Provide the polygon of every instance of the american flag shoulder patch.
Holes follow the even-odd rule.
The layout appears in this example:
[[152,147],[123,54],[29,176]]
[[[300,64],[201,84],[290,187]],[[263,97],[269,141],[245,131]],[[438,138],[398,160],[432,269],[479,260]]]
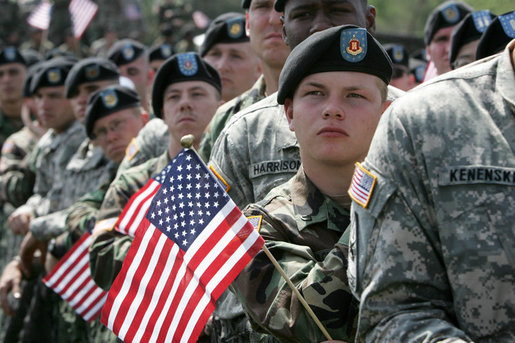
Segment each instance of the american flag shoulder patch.
[[257,215],[255,216],[248,216],[247,219],[254,228],[255,230],[259,232],[260,230],[263,216],[261,215]]
[[356,167],[348,193],[353,200],[360,205],[365,208],[367,207],[371,198],[377,179],[377,177],[363,167],[360,163],[355,163]]
[[138,146],[136,141],[135,138],[133,138],[127,147],[125,152],[127,160],[130,161],[139,151],[139,146]]

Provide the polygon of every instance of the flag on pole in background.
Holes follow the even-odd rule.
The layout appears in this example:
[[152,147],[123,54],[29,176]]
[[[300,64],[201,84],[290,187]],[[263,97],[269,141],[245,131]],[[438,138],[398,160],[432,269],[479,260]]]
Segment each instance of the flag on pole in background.
[[81,38],[85,31],[95,16],[98,10],[98,5],[90,0],[71,0],[69,5],[69,9],[73,25],[74,32],[74,36],[77,38]]
[[[195,152],[185,149],[169,164],[168,170],[150,204],[135,233],[135,237],[124,261],[121,271],[110,289],[106,303],[102,311],[101,321],[125,342],[195,342],[215,307],[216,300],[263,246],[264,241],[211,174]],[[144,205],[139,210],[144,212]]]
[[30,15],[27,19],[27,22],[32,26],[39,29],[43,30],[47,30],[49,27],[51,15],[52,8],[53,6],[50,2],[46,1],[42,1]]
[[74,308],[79,315],[86,321],[92,321],[99,316],[106,299],[107,293],[95,284],[91,276],[88,250],[91,243],[91,234],[85,233],[65,255],[61,259],[47,276],[43,280],[44,284],[57,293]]

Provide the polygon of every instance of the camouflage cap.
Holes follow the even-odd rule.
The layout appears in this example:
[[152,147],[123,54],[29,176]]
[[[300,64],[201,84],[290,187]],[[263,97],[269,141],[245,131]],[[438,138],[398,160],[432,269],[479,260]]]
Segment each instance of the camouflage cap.
[[450,63],[452,65],[456,58],[458,53],[463,46],[473,41],[480,39],[482,34],[496,16],[492,14],[489,10],[485,10],[481,11],[478,11],[467,14],[463,20],[454,28],[451,36],[450,55]]
[[237,43],[248,42],[250,38],[246,35],[245,28],[245,15],[234,12],[229,12],[221,15],[214,19],[209,26],[206,32],[204,41],[200,47],[199,52],[200,56],[204,57],[215,44],[222,43]]
[[466,15],[475,10],[467,4],[460,1],[446,1],[431,12],[426,22],[424,30],[424,41],[426,46],[428,46],[438,30],[456,25]]
[[333,71],[350,71],[370,74],[376,76],[388,84],[392,74],[392,63],[387,53],[377,40],[364,29],[354,25],[345,25],[331,28],[314,33],[294,48],[288,57],[280,74],[277,100],[279,104],[284,104],[284,100],[288,97],[292,97],[295,90],[299,84],[306,76],[317,73]]
[[27,64],[25,59],[23,56],[16,47],[12,46],[6,46],[0,50],[0,65],[8,64],[13,63],[19,63],[25,65]]
[[88,82],[92,82],[106,80],[115,80],[119,78],[120,74],[117,66],[111,61],[104,58],[94,57],[84,59],[75,64],[68,74],[65,82],[66,90],[66,97],[71,98],[76,91],[79,85]]
[[95,138],[93,132],[95,122],[102,118],[125,109],[136,107],[141,107],[141,103],[140,98],[137,92],[129,88],[118,85],[113,85],[96,91],[91,94],[88,100],[85,116],[85,123],[86,133],[89,138],[93,139]]
[[76,60],[71,58],[63,57],[58,57],[43,63],[32,79],[30,86],[30,94],[34,94],[38,88],[43,87],[53,87],[64,86],[66,78],[69,72],[73,66],[76,62]]
[[204,60],[196,53],[191,52],[174,55],[163,63],[157,72],[154,81],[152,89],[152,106],[155,114],[158,118],[162,116],[163,96],[165,90],[170,84],[189,81],[203,81],[208,83],[215,87],[221,95],[221,80],[218,72],[208,63]]
[[404,46],[399,44],[386,44],[385,43],[384,48],[387,53],[392,61],[393,64],[397,64],[402,65],[408,67],[409,63],[409,55]]
[[139,42],[132,39],[122,39],[113,44],[113,46],[108,50],[107,55],[110,60],[114,62],[117,66],[121,66],[130,63],[138,58],[146,52],[146,47]]
[[162,44],[157,46],[153,47],[149,50],[149,60],[150,62],[156,60],[165,60],[172,56],[174,52],[172,46],[168,44]]
[[503,14],[494,19],[482,35],[479,42],[476,52],[476,59],[480,59],[497,53],[503,50],[510,41],[515,38],[515,28],[512,23],[515,23],[515,11],[511,11]]

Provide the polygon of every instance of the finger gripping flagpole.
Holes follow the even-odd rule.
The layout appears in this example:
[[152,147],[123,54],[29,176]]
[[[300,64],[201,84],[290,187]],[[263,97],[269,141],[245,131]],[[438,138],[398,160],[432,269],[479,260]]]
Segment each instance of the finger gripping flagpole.
[[309,305],[289,278],[284,271],[275,258],[265,245],[262,249],[285,280],[289,286],[298,298],[301,303],[319,328],[327,339],[328,340],[332,340],[332,338],[328,332],[318,318]]
[[[266,246],[263,246],[263,250],[268,257],[271,261],[275,268],[276,268],[292,290],[308,313],[312,318],[321,331],[328,340],[332,340],[330,335],[306,301],[291,281],[284,271],[275,258],[271,253]],[[182,137],[180,142],[183,147],[194,150],[193,146],[194,142],[194,136],[190,134]]]

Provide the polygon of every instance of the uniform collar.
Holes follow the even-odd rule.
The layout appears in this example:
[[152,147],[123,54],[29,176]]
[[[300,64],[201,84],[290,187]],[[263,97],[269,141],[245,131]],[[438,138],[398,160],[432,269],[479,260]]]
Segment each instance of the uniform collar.
[[290,181],[290,193],[293,206],[293,211],[299,232],[310,225],[326,222],[328,229],[343,233],[349,224],[349,211],[344,209],[330,198],[322,193],[309,179],[301,166],[298,172]]

